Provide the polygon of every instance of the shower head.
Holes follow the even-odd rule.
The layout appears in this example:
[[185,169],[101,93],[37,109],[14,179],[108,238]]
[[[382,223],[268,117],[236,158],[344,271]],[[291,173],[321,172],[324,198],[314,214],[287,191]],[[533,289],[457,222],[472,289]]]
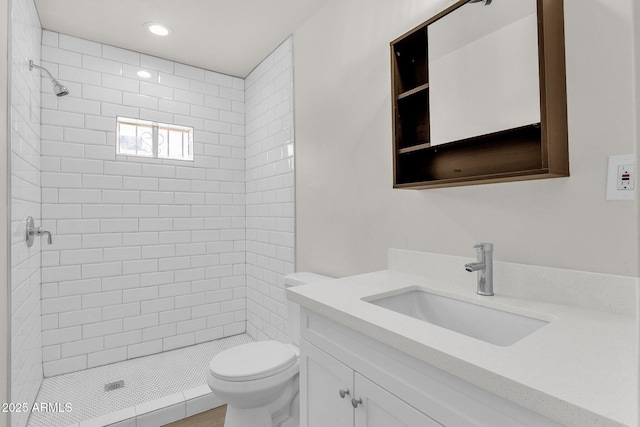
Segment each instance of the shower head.
[[58,82],[57,80],[53,79],[54,87],[54,91],[57,96],[60,97],[64,96],[69,94],[69,90],[63,85]]
[[29,60],[29,70],[36,68],[42,70],[46,72],[52,83],[54,88],[54,93],[59,97],[61,97],[69,94],[68,89],[63,85],[58,82],[51,74],[48,70],[43,67],[34,64],[32,60]]

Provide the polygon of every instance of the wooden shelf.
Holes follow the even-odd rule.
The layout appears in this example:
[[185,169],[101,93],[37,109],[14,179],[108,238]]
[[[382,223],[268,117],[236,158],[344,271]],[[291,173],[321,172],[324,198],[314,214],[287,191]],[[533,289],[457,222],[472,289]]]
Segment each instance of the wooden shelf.
[[429,88],[429,82],[424,84],[410,90],[406,91],[402,93],[397,96],[397,100],[401,100],[426,90]]
[[394,106],[395,110],[396,129],[395,147],[397,150],[404,149],[430,142],[430,126],[429,103],[429,91],[423,90],[414,93],[412,96],[407,96],[401,101],[396,101]]
[[392,63],[395,70],[394,75],[395,79],[394,88],[396,89],[395,94],[400,94],[421,86],[428,82],[427,50],[426,47],[427,33],[426,26],[415,31],[392,44]]
[[459,0],[449,7],[390,43],[392,85],[391,90],[393,130],[393,184],[395,188],[420,189],[569,176],[564,25],[563,0],[537,0],[537,25],[541,123],[530,124],[431,147],[431,97],[429,73],[429,25],[467,4],[469,0]]
[[420,150],[421,150],[432,147],[430,143],[422,143],[424,144],[419,144],[417,145],[399,149],[397,152],[399,154],[404,154],[409,153]]

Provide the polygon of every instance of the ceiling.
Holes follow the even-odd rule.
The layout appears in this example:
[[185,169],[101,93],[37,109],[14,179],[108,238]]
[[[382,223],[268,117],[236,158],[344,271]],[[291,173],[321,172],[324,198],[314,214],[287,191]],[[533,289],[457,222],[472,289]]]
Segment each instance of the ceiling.
[[[243,78],[287,37],[328,0],[35,0],[42,26],[45,29],[127,49]],[[168,26],[173,31],[168,37],[158,37],[148,32],[143,25],[148,22],[156,22]]]

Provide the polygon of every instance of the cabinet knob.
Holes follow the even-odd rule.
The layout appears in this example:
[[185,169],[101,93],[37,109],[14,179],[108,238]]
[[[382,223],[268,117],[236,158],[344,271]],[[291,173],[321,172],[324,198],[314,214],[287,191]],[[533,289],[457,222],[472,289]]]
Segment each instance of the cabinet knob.
[[345,396],[350,394],[350,390],[348,389],[342,389],[338,391],[341,398],[345,398]]
[[355,408],[356,408],[363,403],[361,398],[358,398],[357,400],[354,398],[352,398],[351,401],[352,406]]

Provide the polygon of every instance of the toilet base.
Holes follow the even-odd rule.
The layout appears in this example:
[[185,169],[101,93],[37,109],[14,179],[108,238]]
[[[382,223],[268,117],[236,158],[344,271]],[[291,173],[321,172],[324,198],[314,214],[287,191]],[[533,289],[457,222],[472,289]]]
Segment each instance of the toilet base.
[[224,426],[225,427],[299,427],[299,401],[298,397],[299,391],[298,374],[287,384],[286,388],[275,401],[265,405],[253,408],[240,408],[228,403]]

